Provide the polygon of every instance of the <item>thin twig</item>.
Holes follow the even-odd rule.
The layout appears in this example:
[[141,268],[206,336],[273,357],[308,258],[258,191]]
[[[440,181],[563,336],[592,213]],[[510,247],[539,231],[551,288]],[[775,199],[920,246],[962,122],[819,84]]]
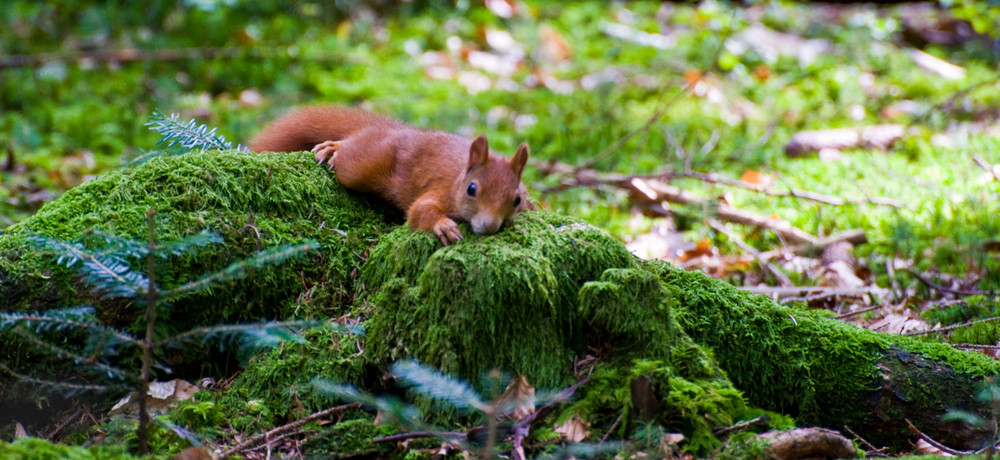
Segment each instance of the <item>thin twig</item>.
[[987,295],[992,296],[998,293],[995,291],[969,290],[962,290],[944,287],[934,283],[926,279],[919,274],[912,270],[908,270],[909,273],[924,284],[940,292],[958,295]]
[[626,412],[621,412],[603,436],[601,437],[600,442],[601,443],[605,442],[610,435],[617,427],[622,420]]
[[843,288],[811,286],[788,287],[750,286],[737,288],[751,293],[763,295],[780,299],[800,295],[804,293],[825,293],[830,296],[851,297],[858,297],[873,294],[882,296],[887,290],[875,287],[865,288]]
[[234,446],[223,452],[220,456],[224,458],[228,457],[254,446],[262,441],[266,441],[279,434],[288,431],[296,429],[301,426],[312,421],[327,417],[333,414],[350,409],[361,408],[361,403],[350,403],[325,409],[305,417],[254,436],[249,439]]
[[863,313],[869,312],[881,307],[881,304],[872,306],[853,311],[841,314],[834,316],[834,319],[841,320]]
[[438,438],[442,438],[451,440],[458,439],[467,439],[467,433],[457,432],[444,432],[422,431],[413,431],[411,432],[407,432],[394,434],[372,439],[371,444],[401,441],[405,441],[410,439],[427,438],[433,437]]
[[782,272],[769,261],[762,258],[759,251],[748,244],[737,235],[725,227],[722,223],[715,219],[708,219],[707,224],[712,228],[724,234],[733,242],[743,250],[751,254],[754,258],[777,278],[778,282],[783,286],[793,286],[794,284],[787,275]]
[[996,168],[992,167],[981,157],[977,154],[972,154],[972,159],[981,167],[991,174],[996,181],[1000,182],[1000,173],[998,173]]
[[917,429],[909,420],[904,418],[904,420],[911,429],[913,431],[922,439],[937,448],[951,455],[970,455],[975,452],[957,450],[944,445]]
[[725,427],[723,427],[713,430],[713,434],[717,436],[734,431],[745,429],[754,425],[765,423],[769,422],[769,416],[763,415]]
[[964,344],[950,344],[952,347],[962,349],[969,349],[990,350],[996,350],[1000,349],[1000,345],[988,345],[972,344],[968,344],[962,343]]
[[877,448],[865,439],[859,435],[851,429],[846,425],[843,426],[844,430],[846,431],[856,439],[858,440],[868,448],[868,453],[879,453],[883,452],[886,448]]
[[970,326],[976,324],[1000,320],[1000,316],[993,316],[995,317],[984,318],[940,328],[917,331],[912,331],[901,335],[913,336],[918,335],[925,335],[935,333],[947,332],[964,327]]

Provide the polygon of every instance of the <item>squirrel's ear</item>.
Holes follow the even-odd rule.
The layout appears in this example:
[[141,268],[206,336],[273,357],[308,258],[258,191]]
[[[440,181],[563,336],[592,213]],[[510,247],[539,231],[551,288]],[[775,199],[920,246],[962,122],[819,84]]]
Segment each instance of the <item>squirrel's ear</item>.
[[509,161],[509,165],[520,179],[521,176],[529,156],[529,149],[527,143],[522,143],[518,148],[515,154]]
[[481,134],[473,141],[470,152],[468,167],[469,171],[475,167],[486,165],[489,160],[488,147],[488,143],[486,137]]

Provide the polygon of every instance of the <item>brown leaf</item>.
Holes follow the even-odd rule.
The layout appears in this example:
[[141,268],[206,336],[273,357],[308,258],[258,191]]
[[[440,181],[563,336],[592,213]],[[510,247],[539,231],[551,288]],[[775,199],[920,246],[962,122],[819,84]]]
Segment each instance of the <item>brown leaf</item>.
[[[155,381],[150,383],[147,392],[146,399],[147,409],[154,413],[160,413],[176,406],[178,402],[189,399],[202,388],[180,379],[165,382]],[[129,394],[115,404],[109,413],[132,413],[138,411],[138,403],[133,394]]]
[[747,183],[764,187],[768,187],[774,183],[773,177],[767,174],[752,170],[746,170],[741,177],[741,180]]
[[497,401],[498,406],[502,408],[503,414],[514,420],[519,420],[529,415],[535,411],[535,388],[531,386],[526,377],[522,375],[518,375],[513,378],[500,396]]
[[921,438],[917,440],[916,445],[916,450],[919,454],[930,455],[935,455],[945,457],[953,457],[954,455],[945,452]]
[[574,415],[560,425],[554,425],[554,431],[555,431],[563,436],[563,438],[571,442],[579,442],[583,440],[589,435],[589,431],[587,429],[590,425],[590,423],[584,421],[579,417]]

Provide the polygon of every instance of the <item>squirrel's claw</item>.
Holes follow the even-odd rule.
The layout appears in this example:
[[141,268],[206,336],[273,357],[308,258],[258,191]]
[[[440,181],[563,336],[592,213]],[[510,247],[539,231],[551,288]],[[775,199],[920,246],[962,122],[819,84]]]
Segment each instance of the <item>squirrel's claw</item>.
[[434,226],[433,230],[434,232],[445,246],[447,246],[459,240],[464,239],[456,223],[451,219],[446,217],[439,220]]
[[334,162],[338,150],[340,146],[340,141],[332,141],[328,140],[314,146],[310,151],[314,153],[314,157],[317,162],[321,164],[325,162],[327,163],[331,169],[334,169]]

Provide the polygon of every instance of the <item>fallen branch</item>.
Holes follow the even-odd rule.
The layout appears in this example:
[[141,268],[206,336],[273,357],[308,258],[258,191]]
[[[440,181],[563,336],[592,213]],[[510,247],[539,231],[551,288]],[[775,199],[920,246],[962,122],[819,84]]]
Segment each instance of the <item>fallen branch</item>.
[[267,442],[271,441],[275,437],[281,435],[286,432],[294,430],[305,424],[349,409],[360,408],[361,403],[351,403],[322,410],[305,417],[254,436],[249,439],[230,448],[221,454],[220,457],[226,458],[248,449],[252,448],[262,441]]
[[874,287],[866,288],[848,288],[826,287],[809,286],[789,287],[750,286],[736,288],[755,294],[764,295],[772,298],[781,299],[805,294],[818,293],[826,294],[828,296],[851,297],[859,297],[871,294],[882,296],[888,293],[888,290]]
[[905,126],[901,125],[890,124],[853,128],[801,131],[793,135],[785,147],[785,153],[790,157],[799,157],[811,152],[826,149],[832,149],[841,150],[849,148],[876,148],[880,150],[887,150],[891,145],[905,136],[906,132]]
[[666,210],[659,211],[659,204],[663,201],[680,204],[691,205],[700,205],[704,207],[715,208],[715,214],[718,218],[730,222],[754,226],[773,231],[782,239],[794,244],[815,243],[819,238],[793,226],[785,220],[756,214],[734,208],[726,204],[700,199],[689,191],[658,181],[646,181],[639,179],[632,179],[629,183],[634,201],[645,202],[649,210],[666,214]]

